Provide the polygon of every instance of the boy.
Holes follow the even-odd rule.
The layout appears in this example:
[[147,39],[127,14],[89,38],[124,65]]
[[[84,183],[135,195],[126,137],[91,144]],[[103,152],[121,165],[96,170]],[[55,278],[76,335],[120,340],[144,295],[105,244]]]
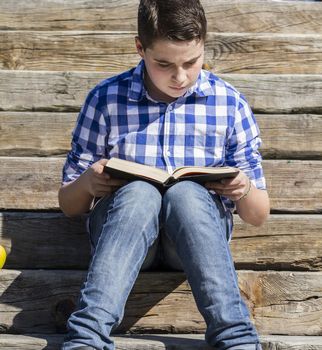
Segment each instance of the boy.
[[[102,82],[90,92],[81,111],[73,134],[72,147],[63,170],[63,184],[59,192],[60,207],[66,215],[73,216],[87,212],[96,198],[101,198],[92,209],[89,219],[89,229],[92,248],[92,258],[86,280],[82,289],[78,308],[71,316],[68,322],[69,332],[61,349],[115,349],[109,333],[121,322],[126,301],[140,270],[151,267],[157,260],[161,248],[163,263],[173,268],[185,271],[197,305],[207,325],[206,342],[218,349],[261,350],[256,331],[250,320],[246,306],[240,296],[237,279],[229,249],[232,226],[232,212],[234,208],[244,221],[259,227],[269,215],[269,202],[258,149],[260,142],[256,122],[246,101],[232,86],[210,73],[202,70],[206,32],[206,17],[198,0],[141,0],[138,15],[138,36],[135,40],[137,50],[142,59],[136,68]],[[171,172],[174,168],[185,165],[212,166],[230,165],[241,169],[236,179],[209,183],[204,186],[188,181],[179,182],[162,194],[152,185],[143,181],[126,182],[112,178],[103,172],[103,167],[111,157],[117,157],[165,169]]]

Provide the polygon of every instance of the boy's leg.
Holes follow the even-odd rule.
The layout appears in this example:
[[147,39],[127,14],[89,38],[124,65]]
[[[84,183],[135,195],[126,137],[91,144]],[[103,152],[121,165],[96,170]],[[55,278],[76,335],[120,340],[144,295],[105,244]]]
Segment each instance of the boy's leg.
[[81,292],[78,309],[70,317],[68,323],[69,332],[61,349],[67,350],[76,349],[82,346],[91,346],[96,349],[105,350],[114,350],[114,345],[109,336],[112,329],[120,323],[122,318],[126,301],[149,249],[158,235],[159,227],[159,220],[162,198],[158,190],[153,186],[145,182],[135,181],[121,188],[109,198],[105,199],[95,207],[90,217],[90,223],[91,239],[93,247],[93,253],[87,277]]
[[[237,278],[228,243],[229,235],[229,221],[226,215],[222,204],[201,185],[188,181],[183,181],[169,188],[163,197],[163,222],[166,234],[169,236],[175,247],[192,290],[197,305],[207,324],[206,339],[209,344],[221,350],[228,349],[257,350],[261,349],[256,331],[251,322],[247,308],[240,295]],[[172,255],[166,251],[166,255]]]

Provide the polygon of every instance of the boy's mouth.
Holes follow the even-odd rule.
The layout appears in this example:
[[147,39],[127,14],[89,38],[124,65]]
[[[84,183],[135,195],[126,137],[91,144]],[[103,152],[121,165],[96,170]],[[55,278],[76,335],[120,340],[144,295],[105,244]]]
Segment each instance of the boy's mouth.
[[183,90],[187,87],[178,87],[170,86],[171,89],[179,91]]

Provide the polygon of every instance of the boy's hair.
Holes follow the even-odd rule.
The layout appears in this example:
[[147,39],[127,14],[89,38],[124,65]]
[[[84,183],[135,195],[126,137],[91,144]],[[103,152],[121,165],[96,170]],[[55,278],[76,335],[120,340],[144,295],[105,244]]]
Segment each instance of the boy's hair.
[[201,40],[206,41],[207,23],[204,10],[199,0],[140,0],[138,12],[138,35],[144,49],[152,47],[154,42],[159,39],[164,39],[176,41],[182,41]]

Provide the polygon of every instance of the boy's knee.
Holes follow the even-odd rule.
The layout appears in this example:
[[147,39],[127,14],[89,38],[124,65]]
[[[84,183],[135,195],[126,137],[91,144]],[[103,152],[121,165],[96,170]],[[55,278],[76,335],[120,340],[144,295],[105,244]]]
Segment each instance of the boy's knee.
[[132,206],[135,204],[142,204],[142,207],[151,209],[155,207],[158,210],[160,210],[161,200],[162,202],[162,197],[158,189],[153,185],[147,182],[143,181],[134,181],[129,183],[120,190],[122,190],[120,194],[126,198],[126,203]]
[[198,202],[203,203],[204,199],[208,194],[206,189],[201,185],[197,183],[190,181],[182,181],[172,186],[168,189],[164,195],[163,200],[165,207],[170,203],[172,208],[179,207],[179,208],[188,207],[193,207],[198,208]]

